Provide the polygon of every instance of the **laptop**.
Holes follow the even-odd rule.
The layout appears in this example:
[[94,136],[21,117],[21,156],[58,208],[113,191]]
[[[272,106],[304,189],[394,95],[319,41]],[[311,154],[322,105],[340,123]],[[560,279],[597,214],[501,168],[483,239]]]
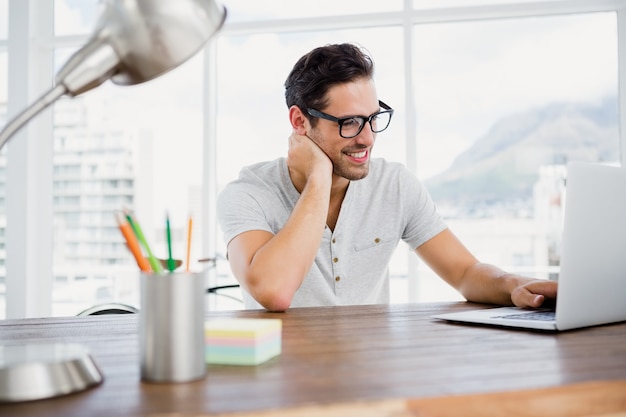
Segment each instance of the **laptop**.
[[511,307],[500,307],[435,315],[431,317],[450,321],[505,326],[552,331],[567,330],[622,321],[626,321],[626,168],[592,163],[570,162],[567,167],[565,207],[563,229],[563,241],[558,293],[555,310],[550,311],[543,309],[522,309]]

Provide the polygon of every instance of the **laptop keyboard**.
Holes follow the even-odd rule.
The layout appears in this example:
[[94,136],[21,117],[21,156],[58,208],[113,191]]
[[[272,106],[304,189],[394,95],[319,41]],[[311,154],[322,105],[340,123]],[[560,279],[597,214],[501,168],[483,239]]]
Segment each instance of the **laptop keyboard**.
[[550,321],[555,321],[555,311],[534,311],[532,312],[518,313],[499,316],[495,316],[494,318],[516,319],[525,320]]

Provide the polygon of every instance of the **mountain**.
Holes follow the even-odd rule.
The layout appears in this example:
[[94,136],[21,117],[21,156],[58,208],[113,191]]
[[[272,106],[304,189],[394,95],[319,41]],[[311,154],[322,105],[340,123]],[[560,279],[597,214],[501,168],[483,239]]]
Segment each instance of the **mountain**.
[[532,198],[533,185],[538,178],[539,167],[543,165],[563,164],[570,160],[595,161],[617,161],[620,157],[619,130],[617,96],[604,98],[600,103],[555,103],[539,109],[534,109],[506,117],[496,122],[486,134],[476,140],[472,146],[457,157],[446,171],[424,181],[437,204],[464,205],[486,204]]

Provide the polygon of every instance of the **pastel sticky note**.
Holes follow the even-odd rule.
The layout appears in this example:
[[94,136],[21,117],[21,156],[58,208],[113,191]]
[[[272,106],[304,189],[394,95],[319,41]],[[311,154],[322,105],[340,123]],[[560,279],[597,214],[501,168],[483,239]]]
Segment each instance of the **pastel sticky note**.
[[205,357],[207,363],[241,365],[258,365],[280,354],[281,346],[282,321],[278,319],[221,318],[220,318],[205,321]]

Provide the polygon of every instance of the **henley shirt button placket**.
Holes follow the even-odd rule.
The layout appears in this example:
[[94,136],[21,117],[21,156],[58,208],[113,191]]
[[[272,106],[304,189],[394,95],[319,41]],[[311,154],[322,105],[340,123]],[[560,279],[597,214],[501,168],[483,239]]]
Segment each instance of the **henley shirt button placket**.
[[[336,283],[336,285],[340,283],[341,279],[340,275],[336,275],[334,279]],[[337,257],[333,257],[332,261],[334,265],[338,264],[339,260],[339,258]],[[332,237],[331,241],[333,245],[336,244],[336,238]],[[337,269],[339,269],[335,266],[333,266],[333,270],[337,272],[338,272]],[[337,285],[336,287],[335,286],[336,290],[338,289]],[[334,253],[334,249],[333,247],[333,251]]]
[[[341,278],[339,275],[336,275],[335,278],[335,282],[338,283],[340,282]],[[333,263],[336,264],[339,262],[339,259],[336,257],[333,258]],[[337,269],[335,268],[334,268],[335,270]]]

